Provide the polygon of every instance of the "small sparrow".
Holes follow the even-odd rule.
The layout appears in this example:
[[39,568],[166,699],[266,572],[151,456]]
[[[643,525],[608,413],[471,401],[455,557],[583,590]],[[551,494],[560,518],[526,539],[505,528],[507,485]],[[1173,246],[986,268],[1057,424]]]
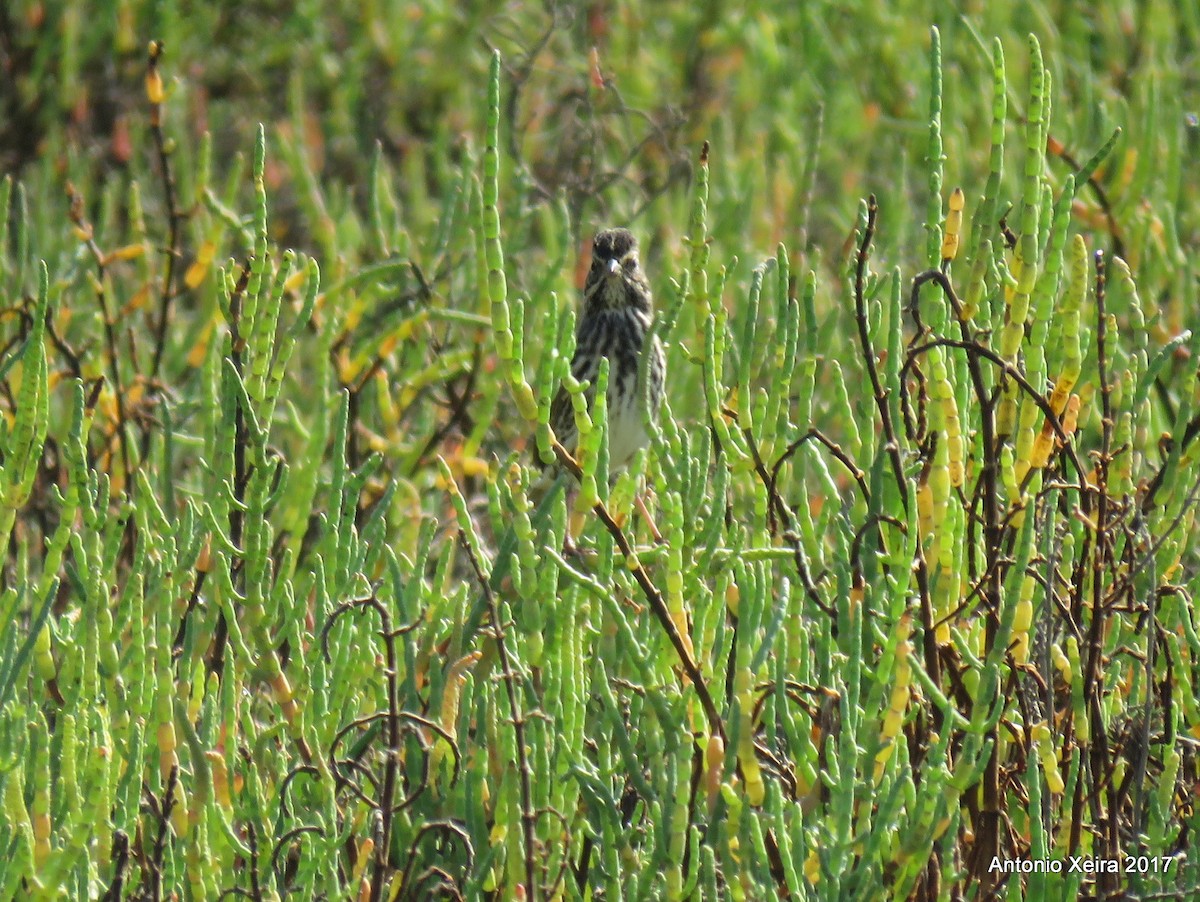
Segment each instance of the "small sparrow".
[[[642,355],[649,355],[645,371],[649,384],[648,401],[650,417],[656,420],[663,400],[666,370],[664,349],[656,335],[647,342],[653,319],[652,292],[639,263],[637,242],[629,230],[620,228],[599,231],[593,240],[591,264],[585,284],[577,322],[575,349],[570,368],[573,378],[591,383],[584,394],[589,405],[594,401],[596,380],[601,358],[609,358],[607,397],[609,475],[620,471],[649,440],[645,423],[646,393],[638,378]],[[574,455],[578,438],[570,395],[561,387],[551,406],[550,423],[560,443]]]

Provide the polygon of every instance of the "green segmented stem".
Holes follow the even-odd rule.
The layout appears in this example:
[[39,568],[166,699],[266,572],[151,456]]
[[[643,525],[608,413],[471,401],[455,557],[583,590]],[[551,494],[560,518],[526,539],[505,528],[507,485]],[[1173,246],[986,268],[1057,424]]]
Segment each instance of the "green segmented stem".
[[[939,30],[934,26],[930,32],[930,91],[929,130],[925,161],[928,174],[928,190],[925,225],[928,263],[930,267],[937,267],[941,261],[942,235],[942,196],[944,155],[941,128],[942,102],[942,66],[940,36]],[[931,320],[931,325],[937,333],[941,331],[941,323]]]
[[[1020,219],[1020,231],[1010,267],[1015,283],[1006,290],[1005,321],[1000,331],[999,352],[1005,360],[1015,366],[1024,335],[1032,295],[1040,271],[1039,230],[1042,193],[1042,177],[1045,142],[1045,123],[1047,76],[1037,38],[1030,34],[1030,103],[1025,132],[1025,158]],[[1016,425],[1017,407],[1017,389],[1009,381],[997,414],[997,434],[1002,437],[1011,435]]]

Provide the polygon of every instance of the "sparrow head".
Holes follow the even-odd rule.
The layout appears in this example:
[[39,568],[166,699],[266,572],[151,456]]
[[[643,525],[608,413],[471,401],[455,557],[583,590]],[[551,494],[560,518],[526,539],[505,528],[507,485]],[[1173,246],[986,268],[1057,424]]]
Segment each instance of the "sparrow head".
[[585,305],[595,309],[632,307],[649,313],[651,289],[639,265],[637,241],[628,229],[604,229],[597,233],[593,241],[592,260],[584,290]]

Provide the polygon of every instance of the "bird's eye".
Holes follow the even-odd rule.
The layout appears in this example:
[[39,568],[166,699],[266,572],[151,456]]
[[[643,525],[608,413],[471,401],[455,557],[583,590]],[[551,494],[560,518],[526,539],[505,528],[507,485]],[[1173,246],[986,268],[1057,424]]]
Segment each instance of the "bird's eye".
[[632,257],[627,257],[623,262],[624,269],[628,272],[634,271],[637,265],[637,261]]

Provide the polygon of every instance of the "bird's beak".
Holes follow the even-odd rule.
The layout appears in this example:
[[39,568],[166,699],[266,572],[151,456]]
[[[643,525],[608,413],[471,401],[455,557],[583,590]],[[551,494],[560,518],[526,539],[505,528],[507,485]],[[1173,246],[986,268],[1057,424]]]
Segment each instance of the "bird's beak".
[[607,271],[609,275],[616,275],[620,269],[620,265],[619,261],[615,259],[611,259],[608,263]]

